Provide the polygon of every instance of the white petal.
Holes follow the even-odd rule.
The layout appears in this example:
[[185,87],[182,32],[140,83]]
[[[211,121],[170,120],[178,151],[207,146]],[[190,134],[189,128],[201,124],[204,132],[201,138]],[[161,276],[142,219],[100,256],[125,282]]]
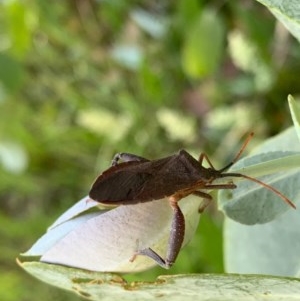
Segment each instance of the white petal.
[[[77,217],[69,221],[52,228],[46,235],[50,235],[56,231],[60,232],[60,228],[66,231],[66,226],[76,223],[78,224],[59,240],[47,251],[41,256],[41,261],[59,264],[91,270],[98,271],[123,272],[129,272],[138,271],[152,267],[156,262],[144,256],[138,256],[132,263],[130,260],[137,250],[150,247],[164,257],[166,252],[166,245],[168,240],[172,216],[172,210],[166,199],[144,203],[132,205],[121,206],[101,214],[100,210],[98,214],[90,213]],[[186,218],[186,235],[184,244],[192,237],[198,224],[199,216],[197,209],[201,200],[197,198],[190,197],[181,201],[180,204]]]

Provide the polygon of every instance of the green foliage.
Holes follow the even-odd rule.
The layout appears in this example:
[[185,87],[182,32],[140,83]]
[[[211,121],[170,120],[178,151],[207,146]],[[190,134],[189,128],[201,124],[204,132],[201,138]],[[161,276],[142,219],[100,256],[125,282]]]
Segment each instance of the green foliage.
[[[221,195],[220,202],[227,216],[233,219],[226,218],[224,229],[224,250],[226,270],[230,272],[247,273],[256,273],[277,275],[284,276],[294,276],[299,277],[300,273],[299,258],[300,245],[299,240],[299,214],[298,210],[289,210],[282,215],[282,211],[286,211],[287,207],[279,198],[272,198],[272,204],[270,201],[270,195],[265,197],[266,189],[263,193],[261,187],[246,187],[239,184],[239,192],[235,192],[233,197],[226,205],[225,198]],[[255,150],[253,155],[235,165],[236,169],[250,162],[255,162],[256,157],[272,157],[274,158],[280,154],[281,159],[275,160],[266,160],[263,170],[267,173],[275,173],[264,178],[265,181],[278,189],[295,202],[299,202],[300,196],[298,187],[300,175],[299,172],[300,156],[299,155],[300,145],[295,128],[288,129],[279,135],[264,142],[259,148]],[[294,103],[292,107],[292,115],[297,116],[299,111]],[[281,163],[282,171],[278,173],[279,169],[279,160]],[[247,195],[247,204],[242,198]],[[251,227],[242,224],[256,224]],[[270,221],[272,215],[278,217]],[[291,249],[286,247],[290,245],[294,246]],[[243,172],[247,172],[247,166]],[[240,199],[236,196],[240,194]],[[264,223],[269,220],[270,222]]]
[[[263,181],[275,187],[282,193],[296,203],[299,198],[299,192],[297,188],[300,176],[300,144],[298,140],[294,129],[292,128],[273,139],[264,143],[257,152],[239,161],[234,167],[234,171],[239,171],[248,175],[252,173],[255,177],[265,175]],[[229,193],[224,190],[219,192],[219,203],[220,207],[228,217],[243,224],[253,225],[254,224],[263,224],[273,220],[291,209],[287,204],[274,193],[262,186],[250,181],[244,181],[247,183],[240,183],[238,188]],[[247,171],[247,167],[251,168],[251,173]]]
[[284,24],[291,34],[294,35],[300,42],[300,25],[299,6],[297,1],[272,0],[257,0],[269,8],[270,10],[282,24]]
[[201,79],[209,76],[214,73],[219,66],[224,46],[224,24],[217,16],[215,11],[205,10],[199,13],[200,15],[192,26],[187,30],[189,31],[186,36],[186,41],[184,41],[182,53],[182,63],[183,69],[188,76],[195,79]]
[[[118,151],[128,151],[154,159],[172,153],[181,148],[186,148],[197,156],[205,150],[217,167],[225,164],[237,150],[241,135],[252,129],[256,134],[256,143],[291,125],[285,98],[290,92],[297,98],[300,91],[299,65],[299,45],[265,8],[257,3],[247,6],[237,0],[228,2],[185,0],[164,2],[126,1],[16,1],[1,1],[0,8],[0,191],[1,198],[0,225],[1,300],[64,300],[72,297],[29,278],[13,262],[18,253],[27,249],[61,213],[86,194],[95,176],[109,165],[113,154]],[[208,272],[222,272],[221,216],[212,205],[191,244],[180,255],[178,262],[168,273]],[[294,1],[265,2],[294,35],[298,36],[298,22]],[[163,272],[159,268],[147,275],[137,275],[135,279],[152,278]],[[193,40],[198,33],[207,37],[205,42],[200,35],[197,41]],[[183,58],[186,48],[192,56]],[[189,70],[194,67],[197,71],[194,77]],[[230,47],[226,49],[226,38]]]
[[132,300],[152,300],[159,296],[160,300],[183,300],[206,300],[210,299],[215,300],[246,300],[254,296],[259,299],[268,296],[268,300],[278,300],[278,295],[284,295],[287,300],[299,297],[300,284],[299,279],[273,277],[269,276],[247,275],[227,275],[219,274],[160,276],[154,283],[140,282],[129,284],[122,278],[114,274],[104,273],[93,273],[75,269],[38,263],[26,263],[21,264],[30,274],[47,283],[72,291],[85,298],[93,300],[109,300],[113,299]]
[[300,107],[299,105],[290,94],[288,97],[289,105],[291,113],[292,118],[296,132],[297,135],[300,142]]

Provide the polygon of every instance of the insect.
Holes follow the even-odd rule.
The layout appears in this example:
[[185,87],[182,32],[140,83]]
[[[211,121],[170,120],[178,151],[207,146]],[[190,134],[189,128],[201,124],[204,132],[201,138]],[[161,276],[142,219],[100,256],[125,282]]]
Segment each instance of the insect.
[[[231,182],[221,184],[213,182],[219,178],[241,177],[253,181],[272,191],[285,201],[289,205],[295,209],[295,205],[280,192],[274,188],[259,180],[243,174],[231,172],[226,172],[239,158],[254,134],[250,133],[237,154],[231,162],[219,170],[215,168],[205,153],[201,153],[198,161],[184,150],[180,150],[178,154],[155,160],[149,160],[145,158],[131,154],[125,153],[120,153],[116,154],[112,162],[112,166],[101,174],[93,184],[89,194],[90,198],[101,203],[106,204],[120,205],[133,204],[155,200],[167,197],[170,205],[173,210],[173,215],[166,256],[165,259],[150,248],[139,250],[134,254],[132,261],[138,255],[144,255],[149,257],[156,261],[159,265],[167,269],[171,267],[175,261],[181,248],[183,242],[185,230],[185,220],[178,203],[183,198],[191,194],[198,196],[203,198],[203,205],[199,208],[199,212],[203,212],[212,199],[211,195],[202,190],[223,189],[233,189],[237,186]],[[202,165],[205,159],[210,167],[207,168]],[[120,159],[124,162],[119,163]]]

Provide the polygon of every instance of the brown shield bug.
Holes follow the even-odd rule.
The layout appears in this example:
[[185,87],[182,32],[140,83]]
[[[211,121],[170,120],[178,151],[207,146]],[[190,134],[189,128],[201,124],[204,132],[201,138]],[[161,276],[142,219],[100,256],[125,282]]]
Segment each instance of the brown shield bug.
[[[165,268],[170,268],[175,261],[181,248],[184,237],[185,229],[185,220],[178,203],[183,198],[191,194],[198,196],[204,199],[203,205],[199,208],[199,212],[202,212],[212,199],[210,195],[202,190],[223,189],[233,189],[237,186],[231,182],[223,184],[214,183],[215,180],[228,177],[241,177],[255,182],[274,192],[289,205],[295,209],[295,205],[280,192],[274,188],[254,178],[243,174],[231,172],[226,172],[239,158],[250,140],[254,133],[250,133],[240,150],[232,161],[224,167],[218,170],[216,170],[205,153],[201,153],[198,161],[183,149],[177,154],[160,159],[154,160],[149,160],[132,154],[124,153],[120,153],[116,154],[112,162],[112,166],[101,174],[96,180],[91,189],[89,195],[90,198],[104,204],[118,205],[135,204],[160,199],[167,197],[173,210],[173,216],[166,257],[164,259],[152,249],[148,248],[137,251],[133,258],[138,255],[144,255],[149,257],[156,261],[159,265]],[[205,159],[210,167],[207,168],[202,165]],[[123,163],[118,163],[120,159]]]

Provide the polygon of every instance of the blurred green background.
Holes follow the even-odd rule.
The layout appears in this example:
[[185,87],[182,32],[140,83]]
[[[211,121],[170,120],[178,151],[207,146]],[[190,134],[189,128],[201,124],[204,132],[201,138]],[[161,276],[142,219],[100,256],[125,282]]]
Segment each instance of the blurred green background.
[[[76,296],[45,285],[27,274],[16,265],[15,258],[29,247],[63,211],[87,194],[96,175],[109,166],[112,156],[119,151],[131,152],[150,158],[156,158],[171,154],[183,147],[197,157],[201,151],[206,151],[219,168],[230,159],[239,147],[242,135],[252,130],[256,133],[253,145],[291,125],[286,99],[288,92],[296,96],[300,91],[300,45],[263,6],[253,1],[206,1],[202,0],[156,1],[89,1],[85,0],[71,1],[0,1],[0,241],[0,299],[4,301],[27,300],[79,300]],[[201,220],[199,230],[191,244],[182,251],[175,266],[169,271],[158,268],[145,275],[135,275],[134,279],[149,279],[159,274],[197,272],[222,272],[222,216],[213,203]]]

